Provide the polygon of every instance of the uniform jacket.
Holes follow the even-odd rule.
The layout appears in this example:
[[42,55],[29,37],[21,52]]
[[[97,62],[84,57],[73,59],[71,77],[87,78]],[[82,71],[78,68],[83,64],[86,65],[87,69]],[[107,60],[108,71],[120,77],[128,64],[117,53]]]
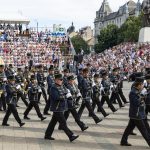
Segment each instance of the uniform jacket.
[[17,99],[17,94],[16,85],[13,85],[9,83],[6,85],[6,100],[7,104],[12,104],[16,105]]
[[146,118],[145,111],[145,103],[141,101],[140,92],[134,87],[133,87],[130,92],[129,96],[130,104],[129,113],[129,117],[133,119],[137,119],[139,120],[144,119]]
[[33,102],[38,102],[39,86],[36,84],[37,85],[30,83],[29,84],[28,89],[30,90],[28,92],[29,96],[29,100],[30,102],[35,101]]
[[48,86],[47,93],[50,94],[50,90],[53,84],[54,85],[55,84],[54,80],[54,76],[53,75],[49,75],[47,76],[47,80]]
[[51,103],[50,110],[53,112],[63,112],[68,110],[67,100],[66,96],[67,92],[66,89],[62,86],[64,85],[60,86],[56,84],[54,84],[51,88],[50,93],[51,91]]

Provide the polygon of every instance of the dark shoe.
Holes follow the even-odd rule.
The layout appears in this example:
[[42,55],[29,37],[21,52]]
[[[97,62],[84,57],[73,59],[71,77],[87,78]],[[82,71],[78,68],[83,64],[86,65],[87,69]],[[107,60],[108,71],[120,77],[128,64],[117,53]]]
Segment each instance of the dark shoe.
[[41,120],[42,121],[46,119],[46,117],[42,117]]
[[105,117],[110,116],[108,115],[110,114],[106,114],[106,115],[103,116]]
[[136,133],[132,132],[131,131],[130,135],[138,135]]
[[120,145],[123,146],[132,146],[130,143],[126,142],[121,142]]
[[80,136],[78,135],[72,135],[70,139],[69,137],[70,142],[72,142]]
[[87,126],[85,126],[80,129],[83,131],[84,131],[88,129],[90,127]]
[[102,111],[98,109],[97,112],[101,112]]
[[119,110],[117,109],[116,109],[112,112],[114,113],[115,112]]
[[30,118],[26,116],[24,116],[24,119],[29,120],[30,120]]
[[52,115],[50,113],[46,112],[42,113],[45,115]]
[[51,137],[49,137],[45,136],[44,139],[49,140],[55,140],[55,138]]
[[126,107],[123,105],[121,106],[119,107],[121,108]]
[[16,105],[16,107],[21,107],[17,105]]
[[20,127],[24,126],[26,124],[24,123],[20,123]]
[[94,122],[97,124],[103,120],[101,119],[99,119]]
[[126,101],[125,104],[129,103],[129,101]]
[[2,123],[2,126],[10,126],[10,125],[6,123]]

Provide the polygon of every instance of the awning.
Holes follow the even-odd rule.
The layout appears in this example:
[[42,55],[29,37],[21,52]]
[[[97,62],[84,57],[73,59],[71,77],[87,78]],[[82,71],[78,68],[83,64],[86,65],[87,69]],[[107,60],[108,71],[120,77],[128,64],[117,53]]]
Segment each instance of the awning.
[[18,13],[0,13],[0,24],[4,23],[9,24],[29,24],[30,22],[30,20],[29,20],[20,14]]

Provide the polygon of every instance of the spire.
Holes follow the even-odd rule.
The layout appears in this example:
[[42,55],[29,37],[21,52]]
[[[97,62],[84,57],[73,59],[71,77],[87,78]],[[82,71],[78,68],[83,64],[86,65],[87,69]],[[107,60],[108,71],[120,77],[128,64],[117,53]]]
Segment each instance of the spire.
[[137,17],[138,16],[139,16],[141,9],[141,5],[140,0],[138,0],[136,6],[136,13],[135,11]]
[[109,15],[112,11],[107,0],[103,0],[102,4],[99,11],[100,17],[103,17]]

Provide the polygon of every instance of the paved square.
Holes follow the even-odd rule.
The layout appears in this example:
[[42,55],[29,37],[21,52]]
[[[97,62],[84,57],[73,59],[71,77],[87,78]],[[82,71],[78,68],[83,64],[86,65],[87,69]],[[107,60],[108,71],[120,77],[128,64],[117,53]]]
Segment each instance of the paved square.
[[[57,140],[53,141],[48,141],[43,139],[45,131],[47,127],[50,120],[51,116],[46,119],[45,121],[41,122],[37,116],[35,110],[32,110],[28,116],[32,119],[26,122],[24,128],[19,128],[19,126],[15,120],[13,116],[11,116],[8,122],[11,126],[9,127],[4,127],[0,126],[0,150],[121,150],[140,150],[149,149],[149,148],[143,138],[140,134],[136,128],[135,132],[139,135],[129,137],[129,141],[134,146],[130,147],[122,147],[119,145],[122,134],[128,122],[128,110],[129,106],[127,104],[126,107],[122,109],[119,109],[114,115],[105,105],[105,110],[111,114],[100,123],[101,124],[96,125],[92,119],[88,117],[86,110],[81,119],[88,124],[89,128],[86,132],[81,132],[79,128],[70,114],[68,121],[68,125],[75,133],[81,135],[74,143],[70,143],[67,137],[63,131],[58,131],[56,126],[53,136]],[[129,89],[131,84],[124,82],[124,92],[127,98],[128,98]],[[21,118],[23,118],[23,112],[25,111],[25,107],[23,103],[19,102],[20,107],[18,108]],[[1,123],[4,116],[4,112],[0,112]],[[40,106],[43,112],[44,102]],[[99,113],[96,114],[102,118],[102,115]],[[116,104],[115,107],[119,107]]]

